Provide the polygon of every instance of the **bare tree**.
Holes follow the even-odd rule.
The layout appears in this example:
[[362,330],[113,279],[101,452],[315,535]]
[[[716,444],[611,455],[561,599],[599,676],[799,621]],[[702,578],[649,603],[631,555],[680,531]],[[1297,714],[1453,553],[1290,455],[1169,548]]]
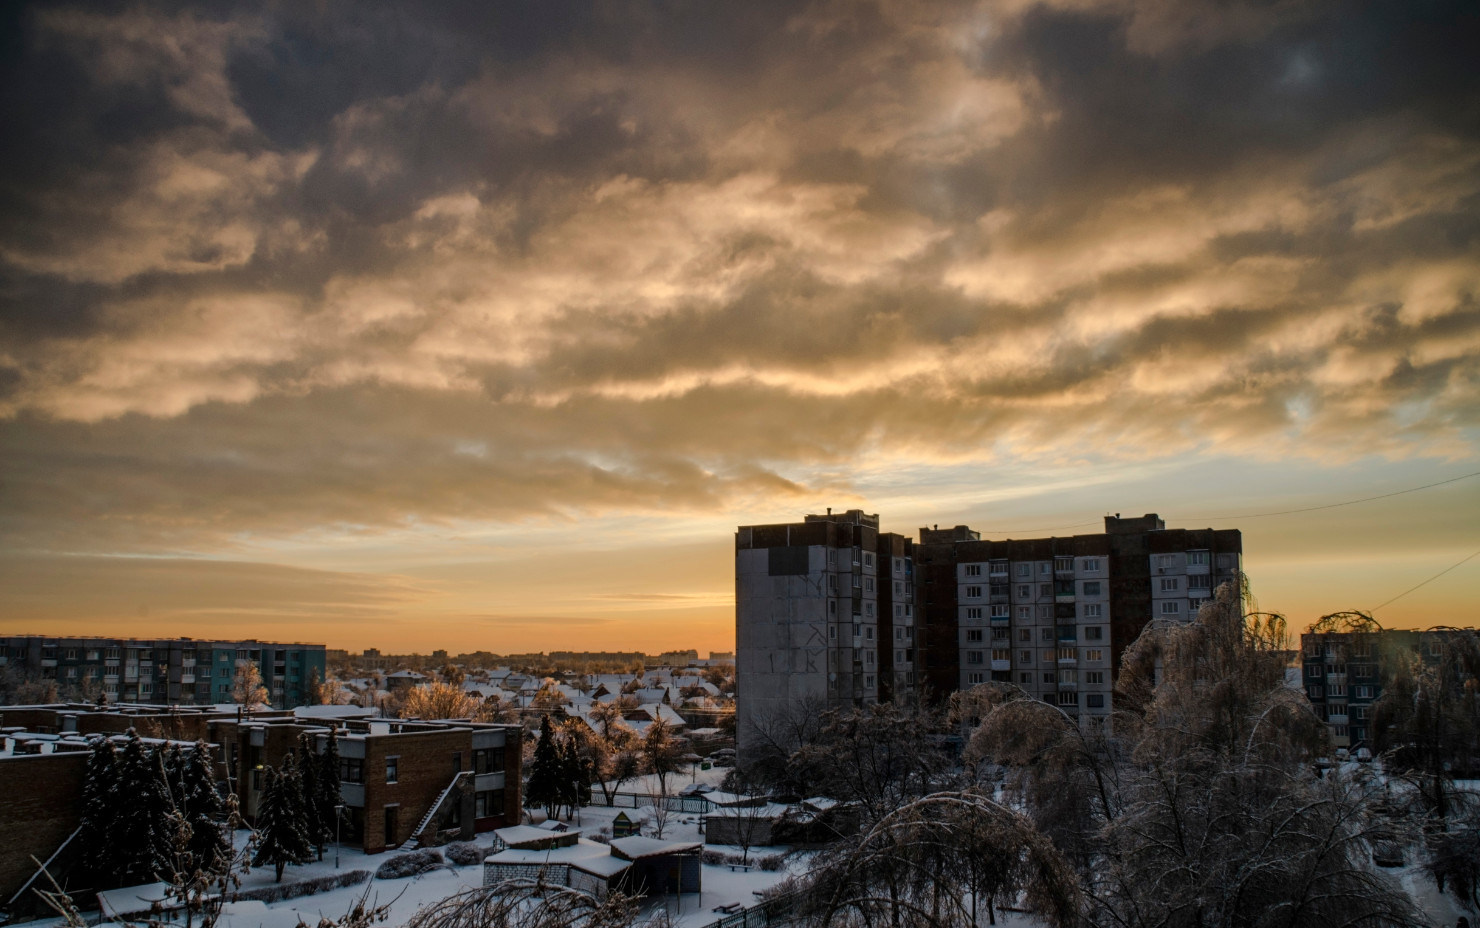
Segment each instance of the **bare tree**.
[[631,900],[619,893],[613,893],[603,899],[575,889],[538,880],[517,879],[459,892],[418,911],[407,924],[407,928],[626,928],[635,922],[638,910]]

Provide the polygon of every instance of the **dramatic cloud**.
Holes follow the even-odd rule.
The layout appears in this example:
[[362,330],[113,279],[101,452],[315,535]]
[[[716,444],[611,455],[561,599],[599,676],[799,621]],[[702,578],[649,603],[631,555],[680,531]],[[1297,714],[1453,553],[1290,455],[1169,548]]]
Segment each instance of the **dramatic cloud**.
[[[1480,118],[1473,61],[1480,21],[1466,4],[1095,0],[651,5],[614,2],[396,6],[40,5],[8,12],[0,98],[7,125],[0,153],[0,537],[11,552],[264,556],[258,545],[654,511],[677,516],[850,498],[860,468],[1167,461],[1192,455],[1305,460],[1334,468],[1371,458],[1475,461],[1480,428]],[[683,590],[617,595],[659,603]]]

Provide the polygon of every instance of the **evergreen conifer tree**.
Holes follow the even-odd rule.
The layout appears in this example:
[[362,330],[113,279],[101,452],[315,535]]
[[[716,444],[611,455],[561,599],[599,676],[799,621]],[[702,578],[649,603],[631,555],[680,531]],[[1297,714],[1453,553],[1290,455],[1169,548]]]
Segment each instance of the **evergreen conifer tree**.
[[193,749],[184,757],[180,770],[180,787],[177,797],[192,829],[189,849],[195,868],[207,873],[221,872],[229,862],[230,846],[226,826],[222,819],[224,812],[224,804],[215,784],[213,773],[213,757],[210,745],[198,740]]
[[322,811],[318,782],[321,768],[311,735],[306,732],[300,734],[296,754],[296,766],[301,782],[303,817],[304,826],[311,845],[316,849],[318,859],[322,860],[324,843],[328,840],[324,833],[326,821]]
[[526,793],[525,805],[530,808],[543,806],[552,817],[562,801],[561,783],[563,774],[561,756],[556,744],[548,716],[542,720],[539,740],[536,746]]
[[154,882],[169,873],[173,849],[167,825],[169,799],[162,753],[145,747],[134,729],[130,729],[123,749],[118,758],[118,787],[115,801],[119,806],[109,838],[113,845],[114,865],[118,886],[130,886]]
[[306,862],[311,856],[311,848],[296,806],[301,800],[301,787],[290,755],[281,771],[270,767],[265,771],[264,788],[260,798],[257,816],[257,848],[253,860],[253,866],[271,865],[276,869],[276,882],[280,882],[286,865]]
[[575,738],[568,735],[565,740],[561,758],[561,771],[562,803],[567,806],[572,814],[578,807],[589,804],[591,798],[590,775],[590,766],[580,751]]
[[316,801],[320,809],[320,817],[325,827],[324,842],[332,840],[337,836],[336,823],[341,812],[336,808],[342,804],[340,772],[340,761],[336,733],[331,729],[323,754],[318,757],[319,768],[317,780],[318,793]]
[[117,886],[112,840],[116,832],[114,822],[119,810],[118,795],[119,777],[116,754],[112,741],[105,739],[95,744],[85,770],[82,797],[82,809],[78,839],[81,865],[91,886],[104,889]]

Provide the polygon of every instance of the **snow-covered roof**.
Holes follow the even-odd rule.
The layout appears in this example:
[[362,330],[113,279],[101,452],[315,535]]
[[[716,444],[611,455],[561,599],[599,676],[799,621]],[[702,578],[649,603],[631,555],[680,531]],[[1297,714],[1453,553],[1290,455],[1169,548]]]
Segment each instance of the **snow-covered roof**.
[[522,825],[516,825],[494,830],[494,835],[502,842],[512,848],[518,849],[518,845],[548,842],[560,835],[551,831],[534,826]]
[[546,849],[532,849],[510,848],[487,857],[484,863],[492,865],[513,865],[517,866],[559,864],[568,865],[603,876],[612,876],[624,871],[630,864],[623,860],[613,857],[609,846],[581,838],[577,843],[566,846]]
[[295,718],[327,719],[358,718],[374,716],[377,710],[363,707],[344,705],[314,705],[297,707],[293,711]]
[[675,841],[639,836],[632,836],[624,838],[616,838],[611,841],[613,851],[630,860],[636,860],[649,857],[681,853],[697,853],[702,847],[702,843]]

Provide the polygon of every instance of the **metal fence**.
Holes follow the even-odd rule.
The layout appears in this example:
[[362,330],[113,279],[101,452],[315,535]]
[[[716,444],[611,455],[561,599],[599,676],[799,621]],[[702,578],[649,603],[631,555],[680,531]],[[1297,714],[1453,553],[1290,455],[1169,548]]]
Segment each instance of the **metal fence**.
[[589,805],[614,808],[640,808],[652,806],[658,800],[662,799],[668,811],[685,813],[708,814],[714,806],[708,799],[701,796],[679,796],[671,795],[663,798],[660,794],[621,792],[614,793],[610,803],[599,790],[594,790]]
[[802,895],[798,893],[788,893],[773,897],[755,905],[727,915],[703,927],[706,928],[767,928],[767,926],[785,924],[791,920],[795,908]]

